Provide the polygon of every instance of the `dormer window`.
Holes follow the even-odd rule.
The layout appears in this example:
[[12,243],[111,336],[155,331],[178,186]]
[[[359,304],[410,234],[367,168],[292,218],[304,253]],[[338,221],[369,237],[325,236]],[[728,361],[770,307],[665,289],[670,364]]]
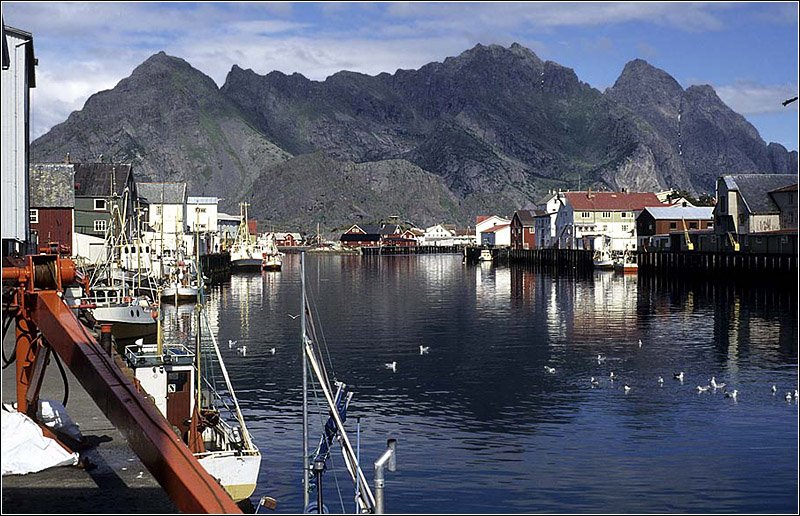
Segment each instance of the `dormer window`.
[[99,211],[105,211],[107,208],[106,200],[104,199],[94,199],[94,210]]

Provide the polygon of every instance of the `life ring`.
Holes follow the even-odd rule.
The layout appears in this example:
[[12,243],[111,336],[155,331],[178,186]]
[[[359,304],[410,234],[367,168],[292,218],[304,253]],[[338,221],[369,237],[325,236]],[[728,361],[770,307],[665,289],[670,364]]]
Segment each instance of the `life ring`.
[[158,318],[158,311],[157,309],[153,309],[151,312],[151,317],[155,320],[159,319]]

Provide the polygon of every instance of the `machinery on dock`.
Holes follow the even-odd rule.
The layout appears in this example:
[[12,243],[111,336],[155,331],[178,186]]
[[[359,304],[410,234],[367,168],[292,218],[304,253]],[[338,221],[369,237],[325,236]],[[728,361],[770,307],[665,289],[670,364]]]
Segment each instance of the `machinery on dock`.
[[[82,281],[73,261],[53,254],[27,255],[12,265],[3,267],[4,305],[4,326],[14,320],[16,340],[15,350],[17,410],[35,420],[45,369],[52,356],[69,368],[106,416],[125,436],[133,450],[164,489],[180,511],[191,513],[242,513],[241,509],[200,463],[151,401],[145,398],[133,381],[119,367],[112,356],[110,328],[105,327],[102,336],[103,346],[78,319],[70,306],[64,302],[63,293],[66,287]],[[70,451],[71,447],[40,422],[43,433]]]

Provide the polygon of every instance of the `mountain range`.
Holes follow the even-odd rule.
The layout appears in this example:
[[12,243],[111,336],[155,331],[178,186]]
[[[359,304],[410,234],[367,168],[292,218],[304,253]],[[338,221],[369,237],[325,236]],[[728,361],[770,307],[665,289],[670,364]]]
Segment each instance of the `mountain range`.
[[776,143],[766,143],[750,123],[723,103],[710,85],[683,87],[669,74],[639,59],[627,63],[613,86],[602,92],[581,81],[572,69],[541,58],[516,42],[509,47],[477,45],[459,55],[418,68],[375,75],[341,71],[320,82],[275,71],[262,75],[233,65],[222,87],[182,59],[161,52],[150,57],[112,89],[91,95],[84,106],[31,144],[35,162],[61,161],[68,152],[73,161],[109,160],[133,163],[138,181],[187,181],[190,194],[220,196],[220,210],[238,214],[238,202],[251,202],[250,214],[275,226],[312,230],[318,222],[326,229],[345,227],[355,222],[374,222],[396,215],[422,226],[440,222],[473,225],[475,215],[493,213],[509,215],[518,208],[529,208],[550,189],[596,189],[654,191],[676,188],[695,194],[713,193],[717,176],[727,173],[796,173],[798,154]]

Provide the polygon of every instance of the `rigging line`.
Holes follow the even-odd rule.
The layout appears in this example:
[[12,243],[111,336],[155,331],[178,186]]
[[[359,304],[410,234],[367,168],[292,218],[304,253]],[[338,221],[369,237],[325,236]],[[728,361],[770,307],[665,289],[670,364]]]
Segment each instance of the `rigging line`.
[[333,460],[334,454],[329,452],[329,457],[331,464],[330,468],[333,473],[334,478],[334,482],[336,486],[337,493],[339,498],[343,515],[346,511],[344,504],[340,485],[339,484],[337,471],[333,464]]
[[[337,378],[332,358],[324,334],[321,324],[320,327],[321,340],[316,336],[316,326],[314,322],[315,317],[311,317],[310,320],[315,343],[316,342],[321,356],[323,348],[330,364],[330,368],[333,373],[334,380]],[[307,302],[309,305],[309,313],[316,312],[316,317],[320,317],[318,309],[313,296],[307,296]],[[327,369],[323,361],[321,364],[327,378],[328,376]]]

